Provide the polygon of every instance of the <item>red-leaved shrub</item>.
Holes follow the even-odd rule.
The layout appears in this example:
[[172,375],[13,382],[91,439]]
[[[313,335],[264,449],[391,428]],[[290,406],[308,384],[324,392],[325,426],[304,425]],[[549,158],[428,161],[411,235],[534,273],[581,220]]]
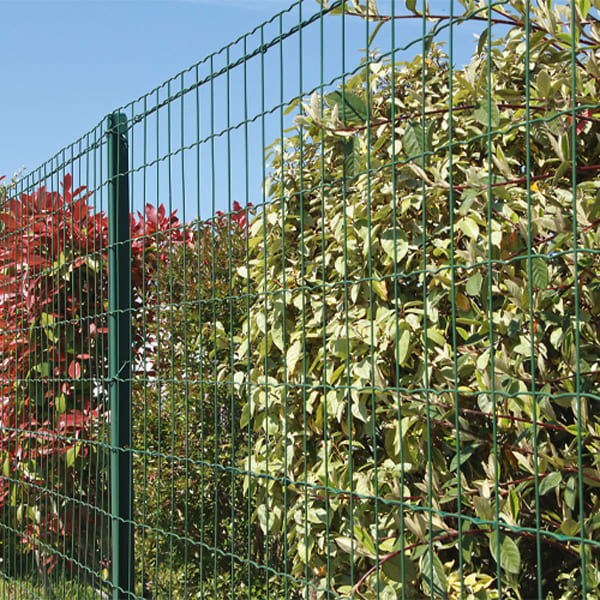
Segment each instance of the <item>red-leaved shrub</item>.
[[[50,570],[60,561],[69,569],[83,564],[96,573],[107,556],[109,540],[108,455],[108,424],[110,420],[106,382],[108,362],[108,218],[103,212],[94,212],[86,187],[73,188],[70,174],[64,176],[61,193],[48,191],[43,186],[33,193],[3,199],[0,208],[0,521],[4,529],[0,543],[17,545],[11,550],[0,547],[5,563],[27,551],[34,551],[39,567]],[[193,241],[173,214],[168,215],[163,207],[146,206],[144,215],[131,216],[132,258],[132,297],[135,307],[152,305],[157,286],[152,283],[157,260],[167,261],[170,247]],[[144,344],[144,333],[132,330],[134,350]]]

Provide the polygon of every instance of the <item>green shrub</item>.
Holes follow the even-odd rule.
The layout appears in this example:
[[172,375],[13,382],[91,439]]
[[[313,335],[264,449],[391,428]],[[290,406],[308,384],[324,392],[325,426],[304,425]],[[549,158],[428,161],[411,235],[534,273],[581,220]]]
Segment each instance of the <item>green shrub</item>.
[[[249,263],[238,272],[252,290],[250,312],[237,344],[234,374],[222,373],[243,399],[241,426],[253,439],[249,454],[238,457],[239,468],[246,471],[248,493],[256,502],[254,516],[271,546],[285,546],[287,580],[306,597],[457,598],[472,591],[479,598],[498,598],[581,597],[584,559],[588,599],[600,594],[597,512],[599,479],[600,422],[597,411],[600,357],[599,214],[599,121],[592,117],[598,105],[595,19],[585,13],[589,3],[576,2],[578,46],[575,78],[571,76],[570,8],[533,8],[531,36],[526,40],[524,3],[514,0],[492,13],[515,23],[502,43],[484,44],[466,68],[450,70],[449,59],[436,44],[411,62],[397,64],[377,56],[335,90],[310,98],[295,134],[274,145],[268,204],[250,228]],[[528,41],[531,71],[527,74],[522,54]]]
[[218,381],[217,372],[219,365],[230,365],[233,359],[228,345],[221,344],[217,329],[229,336],[239,329],[247,308],[240,280],[232,286],[232,273],[246,261],[246,211],[238,207],[231,216],[221,215],[210,221],[186,225],[188,244],[171,249],[169,266],[158,271],[158,304],[139,314],[135,321],[153,342],[138,359],[145,367],[134,379],[134,424],[135,522],[144,525],[137,530],[139,565],[138,581],[142,579],[161,597],[189,597],[197,593],[228,595],[232,589],[242,590],[251,583],[252,569],[234,556],[261,561],[261,539],[249,534],[248,501],[242,490],[243,478],[237,471],[237,459],[247,442],[247,433],[239,428],[240,406],[228,387]]

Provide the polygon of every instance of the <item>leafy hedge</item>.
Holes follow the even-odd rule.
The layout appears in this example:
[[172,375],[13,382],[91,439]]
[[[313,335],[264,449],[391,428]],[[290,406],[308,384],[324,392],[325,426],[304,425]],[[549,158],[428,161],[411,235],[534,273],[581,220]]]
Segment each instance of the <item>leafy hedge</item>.
[[[524,2],[513,0],[492,10],[491,20],[513,24],[503,41],[483,42],[468,67],[450,70],[448,58],[435,43],[411,62],[392,64],[389,56],[375,56],[340,87],[307,102],[296,133],[274,145],[268,205],[250,227],[249,262],[237,271],[252,292],[249,316],[234,344],[236,367],[221,376],[237,390],[243,403],[241,422],[253,440],[237,465],[246,472],[247,491],[257,502],[254,516],[271,544],[284,546],[291,574],[286,580],[306,597],[415,598],[481,598],[577,597],[600,598],[599,470],[600,252],[600,123],[594,115],[599,106],[598,25],[587,1],[575,2],[576,67],[572,78],[570,8],[542,2],[531,10],[531,35],[526,39]],[[528,42],[531,71],[527,74],[523,53]]]
[[[32,553],[41,573],[49,572],[58,564],[84,578],[100,572],[110,563],[108,464],[108,427],[110,416],[107,394],[108,220],[103,212],[95,212],[85,187],[72,189],[72,177],[66,174],[61,193],[41,189],[2,198],[0,217],[0,384],[0,512],[3,571],[15,574],[35,563],[26,557]],[[153,305],[157,285],[152,283],[158,259],[165,260],[164,248],[183,243],[183,234],[175,217],[148,205],[144,215],[131,215],[133,296],[139,304]],[[141,347],[146,342],[140,328],[133,331],[134,346]]]
[[[239,330],[246,311],[241,282],[233,283],[231,274],[246,261],[247,211],[235,203],[233,214],[219,214],[209,221],[195,221],[185,225],[187,243],[171,249],[168,265],[157,270],[157,304],[148,306],[135,317],[136,325],[151,343],[139,353],[139,371],[133,375],[133,401],[135,522],[143,525],[136,530],[139,573],[136,578],[158,597],[184,597],[198,590],[224,597],[234,588],[242,595],[249,584],[249,567],[234,556],[245,556],[248,546],[248,500],[243,494],[243,480],[236,468],[236,458],[247,443],[247,433],[239,428],[239,404],[216,376],[220,364],[229,365],[232,359],[225,346],[221,344],[215,326],[228,335]],[[251,556],[259,562],[261,555],[261,540],[252,535]]]

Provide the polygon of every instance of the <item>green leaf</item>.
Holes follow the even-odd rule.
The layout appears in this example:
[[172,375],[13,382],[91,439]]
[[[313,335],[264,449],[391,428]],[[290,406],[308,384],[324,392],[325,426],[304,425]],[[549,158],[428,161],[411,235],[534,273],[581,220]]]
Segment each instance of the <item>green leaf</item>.
[[[409,559],[401,552],[397,552],[388,558],[383,563],[383,573],[390,579],[399,582],[412,581],[417,577],[416,569],[413,562]],[[403,565],[404,567],[404,578],[403,575]]]
[[534,288],[544,290],[548,287],[549,277],[548,267],[544,258],[540,257],[536,257],[532,259],[531,264],[532,284]]
[[448,586],[443,566],[440,560],[433,550],[429,549],[421,558],[420,562],[422,582],[427,594],[432,593],[434,597],[446,600],[448,597],[447,592]]
[[74,463],[78,453],[77,450],[77,446],[73,446],[69,448],[65,451],[64,458],[67,468],[68,468],[72,467]]
[[354,525],[354,531],[355,537],[364,545],[365,549],[369,552],[374,556],[376,556],[376,549],[375,544],[371,536],[367,530],[359,525]]
[[343,142],[343,146],[344,159],[343,161],[344,173],[346,177],[356,177],[360,171],[360,143],[358,137],[353,137]]
[[556,186],[561,179],[572,167],[571,161],[567,158],[563,158],[561,163],[557,169],[554,176],[552,180],[552,186]]
[[515,521],[517,520],[519,513],[519,508],[520,502],[519,497],[516,491],[512,488],[510,488],[509,493],[509,500],[512,516]]
[[550,93],[551,84],[551,80],[548,74],[545,70],[541,70],[537,76],[536,83],[538,91],[540,97],[545,99],[549,97]]
[[578,534],[580,530],[580,526],[578,522],[572,519],[566,519],[561,525],[558,531],[559,532],[570,537],[574,537]]
[[302,345],[300,340],[296,340],[288,349],[286,355],[286,362],[288,373],[292,374],[295,371],[297,363],[301,356],[302,352]]
[[414,121],[412,121],[406,126],[403,137],[403,144],[405,152],[409,158],[421,157],[423,153],[423,130],[420,124]]
[[[461,466],[471,458],[471,457],[476,451],[479,446],[478,444],[472,444],[460,449],[460,464]],[[450,466],[450,471],[455,471],[457,467],[457,456],[459,455],[454,455],[451,461]]]
[[544,495],[553,490],[560,485],[562,479],[561,472],[555,471],[550,473],[542,479],[539,488],[539,494]]
[[441,346],[445,346],[446,340],[443,335],[439,330],[435,328],[430,326],[426,331],[426,335],[429,340]]
[[473,504],[475,509],[476,514],[480,519],[490,521],[494,519],[495,515],[494,510],[489,499],[482,496],[474,496],[473,500]]
[[583,20],[585,20],[589,12],[591,7],[591,3],[590,0],[579,0],[578,4],[579,12],[580,10],[580,15]]
[[52,372],[52,367],[51,363],[47,362],[42,362],[34,365],[32,369],[38,372],[40,376],[45,378],[50,376]]
[[475,241],[479,235],[479,227],[473,219],[469,217],[462,217],[457,224],[458,229],[459,229],[466,235],[470,238]]
[[462,216],[466,215],[469,211],[474,201],[477,197],[479,193],[477,189],[471,188],[467,188],[461,193],[460,199],[459,214]]
[[369,35],[367,47],[371,46],[377,34],[382,27],[385,23],[385,21],[384,20],[380,20],[378,24],[375,27],[372,33]]
[[[509,573],[516,575],[520,574],[521,560],[519,549],[517,545],[512,538],[503,533],[500,533],[500,559],[499,563],[502,569]],[[498,541],[497,532],[495,531],[490,535],[489,544],[490,552],[495,561],[498,563],[497,551]]]
[[359,377],[365,380],[369,379],[371,375],[371,362],[367,357],[353,367],[353,372]]
[[403,366],[405,365],[409,352],[410,347],[411,331],[409,327],[406,325],[400,328],[397,336],[396,345],[396,360],[399,366]]
[[406,0],[406,9],[412,12],[416,12],[416,0]]
[[273,342],[278,349],[282,352],[284,351],[283,325],[282,320],[276,320],[273,324],[271,330],[271,335]]
[[404,232],[397,228],[389,228],[381,235],[381,246],[385,253],[394,261],[399,262],[407,255],[409,248],[408,240]]
[[351,407],[351,412],[354,417],[364,423],[366,423],[368,419],[368,413],[366,405],[364,400],[360,399],[357,401],[352,402]]
[[469,295],[473,297],[478,296],[480,292],[483,279],[481,273],[477,272],[471,276],[467,282],[466,286],[466,290]]
[[479,123],[487,127],[489,126],[493,129],[497,128],[499,124],[499,120],[500,116],[498,106],[493,100],[488,107],[488,101],[486,100],[479,103],[474,112],[474,116]]
[[345,536],[340,536],[335,538],[335,542],[340,548],[343,552],[349,554],[353,556],[356,543],[352,538]]
[[56,342],[56,338],[54,330],[54,326],[55,322],[54,316],[48,313],[43,312],[41,315],[41,324],[45,331],[46,335],[51,342]]
[[373,290],[382,300],[387,301],[388,299],[388,295],[386,283],[384,280],[372,279],[371,281]]
[[67,401],[66,396],[62,393],[61,393],[57,400],[55,405],[57,412],[62,413],[66,412],[67,408]]
[[485,28],[479,37],[478,43],[477,46],[477,55],[481,55],[483,50],[486,45],[488,38],[489,32],[489,28]]
[[368,117],[367,107],[364,101],[357,95],[351,92],[345,91],[343,92],[338,90],[325,95],[325,103],[332,109],[336,104],[338,107],[339,115],[343,122],[347,124],[358,123],[362,124],[366,122]]
[[577,481],[575,476],[571,476],[567,481],[565,488],[564,495],[564,499],[569,509],[574,510],[576,502],[577,496]]

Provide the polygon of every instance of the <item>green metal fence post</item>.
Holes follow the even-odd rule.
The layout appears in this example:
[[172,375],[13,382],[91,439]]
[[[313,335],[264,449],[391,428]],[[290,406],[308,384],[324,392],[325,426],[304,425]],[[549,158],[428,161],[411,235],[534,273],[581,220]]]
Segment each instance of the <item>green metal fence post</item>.
[[109,243],[109,394],[111,410],[111,483],[113,600],[128,600],[134,597],[134,570],[132,504],[132,458],[130,450],[132,437],[131,424],[131,249],[129,211],[127,118],[123,113],[116,112],[108,116],[108,195]]

